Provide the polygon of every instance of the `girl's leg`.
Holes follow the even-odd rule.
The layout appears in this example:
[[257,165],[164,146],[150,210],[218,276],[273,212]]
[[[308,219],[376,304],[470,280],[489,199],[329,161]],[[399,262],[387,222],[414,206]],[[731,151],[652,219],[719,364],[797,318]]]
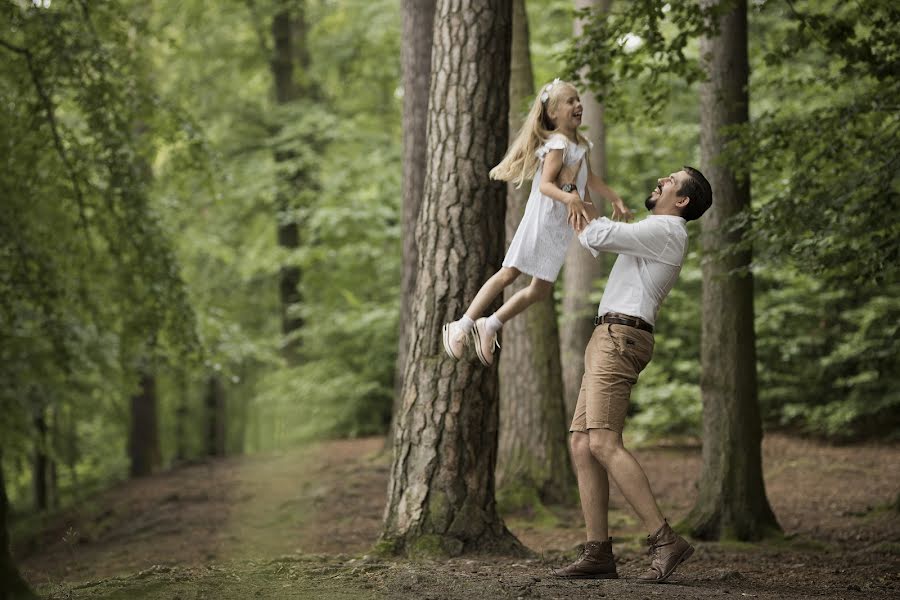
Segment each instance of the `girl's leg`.
[[480,361],[486,366],[493,364],[493,356],[496,343],[496,333],[504,323],[524,310],[532,304],[548,297],[552,290],[553,283],[533,277],[530,285],[517,292],[495,313],[488,318],[477,319],[473,332],[473,339],[476,345],[476,353]]
[[444,325],[442,334],[445,352],[451,357],[457,360],[462,357],[466,340],[473,329],[476,319],[484,313],[497,296],[520,275],[520,271],[514,268],[503,267],[484,284],[476,295],[463,317],[456,321]]
[[519,276],[521,272],[515,268],[503,267],[496,273],[484,284],[476,295],[465,314],[465,316],[473,321],[485,313],[490,305],[503,291],[508,286]]
[[506,322],[523,311],[529,306],[550,296],[552,292],[553,283],[533,277],[530,285],[517,292],[505,303],[501,307],[494,315],[503,323],[507,323]]

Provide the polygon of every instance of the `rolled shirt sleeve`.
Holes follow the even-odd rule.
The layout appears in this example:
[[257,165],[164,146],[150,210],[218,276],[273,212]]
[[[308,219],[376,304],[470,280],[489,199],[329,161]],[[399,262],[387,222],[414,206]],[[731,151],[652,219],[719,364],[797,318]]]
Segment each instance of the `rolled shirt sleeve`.
[[[657,216],[653,216],[634,224],[613,221],[603,216],[590,222],[579,236],[579,242],[596,258],[602,252],[609,252],[657,261],[674,266],[680,266],[683,259],[683,248],[673,248],[671,243],[672,237],[669,233],[670,220]],[[684,220],[679,217],[669,217],[679,221],[683,229]]]

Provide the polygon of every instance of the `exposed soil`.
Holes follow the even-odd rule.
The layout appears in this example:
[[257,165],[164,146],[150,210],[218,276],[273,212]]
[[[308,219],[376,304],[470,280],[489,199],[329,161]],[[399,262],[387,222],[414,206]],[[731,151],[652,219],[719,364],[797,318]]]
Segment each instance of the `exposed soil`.
[[[583,522],[577,506],[553,507],[554,519],[533,519],[526,513],[506,515],[507,526],[536,554],[530,559],[490,556],[467,556],[441,561],[386,559],[369,554],[380,530],[390,456],[382,452],[383,438],[328,442],[284,453],[210,461],[120,485],[62,515],[37,537],[14,546],[25,576],[48,598],[354,598],[442,599],[661,598],[900,598],[900,512],[893,506],[900,491],[900,445],[863,445],[835,447],[781,435],[768,435],[764,443],[765,481],[770,502],[786,534],[785,539],[758,544],[696,543],[697,551],[665,585],[641,585],[630,579],[648,564],[640,540],[646,535],[618,492],[613,488],[611,524],[621,580],[564,582],[548,576],[548,568],[572,560],[583,537]],[[699,447],[655,446],[636,451],[667,514],[674,523],[684,516],[694,501],[700,466]]]

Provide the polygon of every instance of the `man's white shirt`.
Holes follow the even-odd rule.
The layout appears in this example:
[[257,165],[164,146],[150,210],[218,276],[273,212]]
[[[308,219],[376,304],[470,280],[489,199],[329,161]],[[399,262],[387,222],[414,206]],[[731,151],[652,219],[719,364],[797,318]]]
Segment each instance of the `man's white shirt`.
[[603,216],[590,222],[579,236],[579,241],[596,258],[600,252],[611,252],[619,254],[610,273],[598,310],[599,315],[614,312],[641,318],[654,325],[660,305],[676,282],[686,255],[688,237],[685,219],[677,216],[651,214],[645,219],[635,224],[616,222]]

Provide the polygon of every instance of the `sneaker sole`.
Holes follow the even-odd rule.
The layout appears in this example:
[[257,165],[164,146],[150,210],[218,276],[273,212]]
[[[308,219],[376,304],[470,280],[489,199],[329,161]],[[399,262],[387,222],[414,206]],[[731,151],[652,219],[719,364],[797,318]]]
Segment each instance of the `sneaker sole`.
[[443,346],[446,353],[449,357],[455,360],[459,360],[460,357],[458,357],[454,354],[450,345],[450,333],[449,331],[450,323],[444,324],[442,329],[443,339]]
[[487,362],[482,350],[481,342],[481,338],[479,333],[477,323],[473,328],[471,333],[473,340],[473,344],[478,358],[482,365],[486,367],[491,367],[492,363]]
[[679,566],[690,558],[694,552],[694,546],[688,546],[688,548],[683,552],[678,561],[674,564],[670,570],[658,579],[654,580],[637,579],[639,583],[661,583],[666,581],[675,571]]

